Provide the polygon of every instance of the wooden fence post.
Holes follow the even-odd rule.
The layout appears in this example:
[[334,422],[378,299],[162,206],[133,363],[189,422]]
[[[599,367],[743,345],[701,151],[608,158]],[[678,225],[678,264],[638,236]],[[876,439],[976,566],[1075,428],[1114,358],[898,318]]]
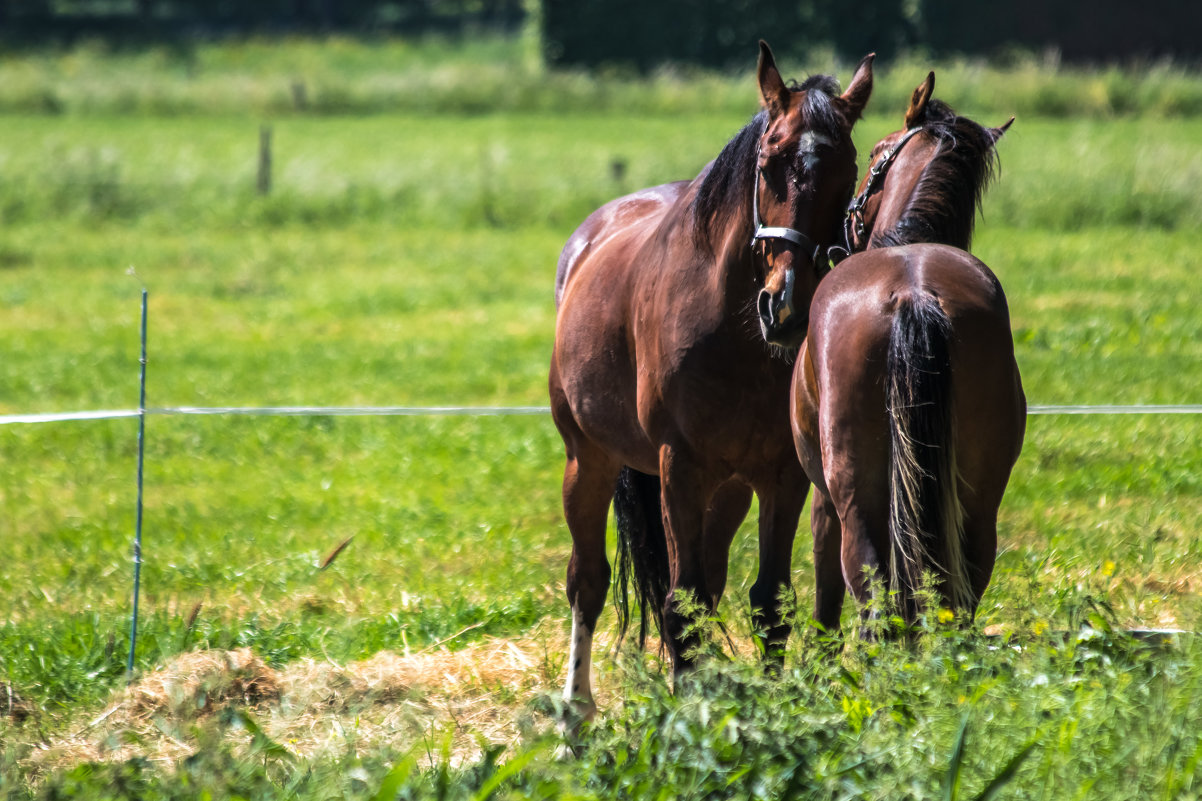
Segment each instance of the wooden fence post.
[[270,125],[262,125],[260,129],[259,146],[259,155],[257,181],[257,190],[259,195],[267,195],[271,192],[272,170],[272,129]]

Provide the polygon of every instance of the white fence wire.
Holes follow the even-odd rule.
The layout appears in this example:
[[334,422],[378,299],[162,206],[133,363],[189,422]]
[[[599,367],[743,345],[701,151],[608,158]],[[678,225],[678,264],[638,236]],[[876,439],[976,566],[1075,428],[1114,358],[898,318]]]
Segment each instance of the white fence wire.
[[[73,411],[42,413],[0,415],[0,425],[32,424],[139,417],[137,474],[136,525],[133,560],[134,564],[133,594],[127,674],[128,681],[133,681],[137,641],[140,568],[142,563],[143,451],[145,419],[149,416],[221,415],[278,416],[475,416],[547,415],[551,410],[544,406],[375,406],[353,407],[331,406],[227,407],[180,407],[146,408],[147,290],[143,288],[141,296],[141,359],[139,409]],[[1192,414],[1202,413],[1202,405],[1032,405],[1027,408],[1030,415],[1075,415]]]
[[[484,416],[547,415],[551,408],[544,406],[288,406],[266,407],[205,407],[181,406],[145,409],[146,416],[184,416],[188,415],[229,416]],[[1028,405],[1028,415],[1167,415],[1202,414],[1202,404],[1180,404],[1172,405]],[[55,422],[115,419],[139,416],[142,412],[136,409],[99,410],[0,415],[0,425],[15,424],[38,424]]]

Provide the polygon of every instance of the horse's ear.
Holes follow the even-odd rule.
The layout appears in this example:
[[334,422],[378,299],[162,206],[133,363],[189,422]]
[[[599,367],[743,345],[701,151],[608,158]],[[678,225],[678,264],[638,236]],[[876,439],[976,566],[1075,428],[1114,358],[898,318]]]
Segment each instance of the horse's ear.
[[853,123],[860,118],[872,92],[873,82],[872,64],[876,53],[870,53],[861,60],[846,91],[841,95],[840,99],[843,103],[846,117],[849,123]]
[[783,114],[788,107],[789,97],[789,91],[777,67],[771,49],[765,41],[759,40],[759,58],[757,70],[757,75],[761,104],[773,118]]
[[996,128],[988,128],[987,130],[995,143],[996,143],[1015,121],[1015,117],[1012,116],[1009,120],[1002,125]]
[[932,97],[935,78],[934,72],[931,71],[923,82],[913,92],[908,110],[905,115],[904,124],[906,129],[912,129],[922,124],[925,120],[928,103]]

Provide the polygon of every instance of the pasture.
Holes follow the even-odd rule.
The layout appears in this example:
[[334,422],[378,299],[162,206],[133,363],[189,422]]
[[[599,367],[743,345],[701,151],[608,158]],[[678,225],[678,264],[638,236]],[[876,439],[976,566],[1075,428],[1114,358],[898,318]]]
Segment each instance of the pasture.
[[[165,682],[159,695],[123,696],[130,584],[136,420],[0,426],[0,760],[0,789],[7,798],[354,797],[979,797],[995,778],[1003,797],[1196,798],[1202,791],[1196,712],[1202,702],[1202,650],[1193,638],[1152,649],[1122,634],[1129,627],[1202,628],[1202,420],[1193,415],[1034,416],[1000,516],[1001,556],[976,627],[996,637],[940,629],[915,648],[853,643],[841,660],[828,659],[814,634],[793,638],[781,679],[765,680],[747,649],[755,531],[740,532],[722,611],[737,653],[713,660],[675,697],[653,654],[597,658],[603,713],[579,760],[556,762],[549,733],[567,648],[563,579],[569,544],[558,501],[563,449],[549,417],[151,417],[147,423],[146,527],[138,669]],[[392,84],[311,113],[289,106],[288,80],[303,68],[334,82],[374,61],[344,42],[324,54],[300,42],[263,64],[261,52],[201,51],[196,84],[167,67],[157,83],[116,56],[79,51],[74,73],[45,56],[7,66],[0,135],[0,413],[136,407],[138,290],[150,288],[149,406],[366,405],[542,405],[554,318],[552,286],[558,248],[582,216],[620,191],[695,175],[755,110],[751,77],[697,79],[718,90],[674,102],[670,78],[561,85],[566,109],[549,94],[426,108]],[[1197,314],[1202,122],[1188,106],[1202,81],[1174,73],[1180,103],[1041,107],[1042,83],[1007,111],[990,92],[959,89],[979,65],[937,67],[936,93],[986,125],[1021,115],[1000,145],[1002,175],[988,194],[973,248],[1006,286],[1027,399],[1034,404],[1167,404],[1202,402],[1202,315]],[[860,154],[899,123],[903,100],[927,67],[883,66],[868,118],[855,129]],[[522,64],[520,51],[490,43],[443,83],[502,86],[489,63]],[[274,191],[255,194],[256,147],[262,123],[273,125]],[[807,514],[793,560],[800,610],[812,606]],[[1072,86],[1144,89],[1147,75],[1065,76]],[[113,97],[87,88],[105,70],[144,76]],[[254,656],[204,672],[187,660],[244,647]],[[1023,66],[979,79],[994,87],[1031,83]],[[208,75],[245,75],[244,97]],[[608,88],[615,97],[591,110],[578,97]],[[782,64],[787,75],[830,66]]]

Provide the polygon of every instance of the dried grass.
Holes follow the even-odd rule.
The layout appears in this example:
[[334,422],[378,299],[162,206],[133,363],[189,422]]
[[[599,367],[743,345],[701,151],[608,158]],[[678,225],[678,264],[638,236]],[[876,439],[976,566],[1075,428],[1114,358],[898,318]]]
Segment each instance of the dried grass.
[[125,713],[120,719],[126,722],[150,719],[157,715],[169,714],[183,718],[204,717],[231,705],[255,707],[278,700],[280,696],[279,675],[248,648],[233,651],[201,651],[182,654],[167,665],[149,674],[126,689],[118,703]]
[[[63,735],[39,746],[27,761],[32,775],[88,761],[126,760],[136,755],[169,766],[196,750],[198,729],[223,709],[237,707],[252,715],[265,734],[299,757],[385,747],[407,750],[420,742],[440,743],[450,731],[452,764],[478,757],[483,744],[513,743],[520,738],[520,718],[533,694],[555,688],[566,647],[565,633],[548,625],[517,639],[490,638],[453,652],[444,647],[411,654],[382,652],[365,661],[344,665],[305,658],[276,671],[248,649],[185,653],[117,693],[101,714],[79,723]],[[224,735],[248,743],[251,735],[232,726]],[[440,745],[428,748],[431,758],[441,758]]]

